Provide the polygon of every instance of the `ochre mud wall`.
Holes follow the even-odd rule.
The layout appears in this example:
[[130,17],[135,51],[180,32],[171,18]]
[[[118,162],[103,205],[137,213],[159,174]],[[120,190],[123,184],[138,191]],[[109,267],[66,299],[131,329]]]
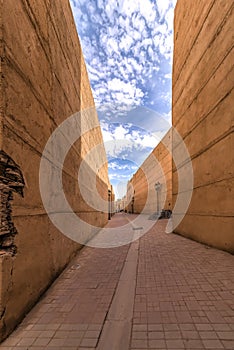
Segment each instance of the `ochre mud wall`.
[[[178,0],[175,12],[175,38],[173,74],[173,125],[181,135],[191,156],[194,173],[194,188],[190,206],[181,224],[176,228],[175,232],[218,248],[234,252],[234,208],[233,204],[234,172],[234,139],[233,135],[234,97],[233,85],[234,81],[234,51],[233,47],[234,41],[233,31],[234,15],[233,9],[234,5],[232,0],[219,1],[207,0],[190,2],[186,0]],[[173,201],[175,202],[178,193],[177,170],[173,168]],[[186,164],[181,164],[182,173]]]
[[[127,200],[128,203],[127,208],[128,212],[151,214],[157,212],[157,194],[155,189],[155,185],[158,181],[161,186],[161,190],[159,192],[159,209],[172,210],[172,157],[170,152],[171,150],[171,130],[169,130],[162,140],[147,158],[141,166],[133,176],[128,185]],[[134,196],[134,201],[130,200]]]
[[[74,21],[68,0],[16,0],[0,1],[0,51],[1,55],[0,70],[0,150],[15,162],[22,174],[23,199],[16,191],[12,192],[14,198],[10,202],[12,206],[12,218],[17,233],[10,247],[6,248],[11,242],[5,239],[0,251],[0,339],[6,336],[16,325],[43,292],[70,260],[81,245],[70,240],[60,233],[50,221],[43,207],[39,190],[39,168],[42,152],[49,137],[59,124],[74,113],[95,106]],[[68,201],[76,213],[89,223],[102,227],[107,221],[108,217],[107,213],[99,213],[85,203],[80,195],[77,180],[77,173],[81,160],[91,147],[98,143],[102,144],[102,137],[95,112],[92,117],[97,120],[95,132],[86,133],[81,139],[76,142],[66,158],[63,170],[63,184]],[[103,198],[108,199],[108,187],[110,187],[107,172],[107,165],[104,163],[97,176],[97,187]],[[91,122],[85,116],[80,121],[81,126]],[[89,162],[90,173],[95,170]],[[105,158],[104,147],[100,155]],[[6,182],[1,186],[7,186]]]

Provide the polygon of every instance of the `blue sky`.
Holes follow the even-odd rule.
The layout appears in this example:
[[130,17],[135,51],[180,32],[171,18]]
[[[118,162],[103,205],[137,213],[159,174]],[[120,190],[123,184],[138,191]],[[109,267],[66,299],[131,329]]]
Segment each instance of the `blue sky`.
[[70,0],[86,63],[92,89],[101,125],[109,163],[109,172],[110,180],[114,187],[117,198],[122,197],[125,191],[125,186],[127,182],[170,127],[171,119],[171,84],[173,37],[173,17],[176,0]]

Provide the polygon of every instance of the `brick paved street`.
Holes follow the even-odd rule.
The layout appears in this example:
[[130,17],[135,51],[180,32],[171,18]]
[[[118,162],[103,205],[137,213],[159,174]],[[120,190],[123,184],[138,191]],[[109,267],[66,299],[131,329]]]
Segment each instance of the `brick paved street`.
[[[81,349],[116,349],[120,350],[161,349],[208,349],[212,350],[225,349],[234,349],[234,256],[173,234],[164,233],[167,221],[161,220],[137,242],[130,245],[111,249],[97,249],[85,247],[46,293],[13,334],[0,346],[0,350],[53,349],[74,350]],[[127,214],[116,214],[109,225],[116,226],[127,222]]]

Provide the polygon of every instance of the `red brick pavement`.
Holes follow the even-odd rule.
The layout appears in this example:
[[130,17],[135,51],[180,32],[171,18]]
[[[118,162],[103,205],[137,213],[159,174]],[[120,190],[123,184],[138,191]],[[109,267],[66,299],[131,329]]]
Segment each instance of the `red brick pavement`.
[[[138,258],[135,295],[126,293],[126,304],[128,299],[134,297],[134,311],[130,316],[131,324],[128,345],[118,350],[163,349],[167,350],[186,349],[208,349],[212,350],[225,349],[234,349],[234,256],[173,234],[165,234],[166,220],[161,220],[146,234],[141,238],[137,250]],[[102,332],[104,323],[108,316],[108,311],[111,307],[123,269],[128,259],[129,245],[117,248],[109,249],[101,249],[85,247],[46,293],[42,299],[32,310],[13,334],[0,346],[0,350],[53,349],[74,350],[95,349],[106,332]],[[109,225],[117,226],[127,222],[125,214],[116,214]],[[110,344],[109,350],[118,349],[118,345]]]

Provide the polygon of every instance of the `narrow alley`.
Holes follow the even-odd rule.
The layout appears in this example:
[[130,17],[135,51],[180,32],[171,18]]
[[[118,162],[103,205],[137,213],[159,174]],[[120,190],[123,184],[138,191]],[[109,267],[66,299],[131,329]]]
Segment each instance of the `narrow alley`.
[[[9,338],[0,346],[0,350],[53,349],[74,350],[109,349],[113,350],[144,349],[213,349],[234,349],[234,256],[226,252],[215,249],[175,234],[165,234],[166,220],[159,220],[152,229],[139,240],[130,245],[111,249],[83,248]],[[133,215],[117,213],[108,225],[113,227],[124,225]]]

